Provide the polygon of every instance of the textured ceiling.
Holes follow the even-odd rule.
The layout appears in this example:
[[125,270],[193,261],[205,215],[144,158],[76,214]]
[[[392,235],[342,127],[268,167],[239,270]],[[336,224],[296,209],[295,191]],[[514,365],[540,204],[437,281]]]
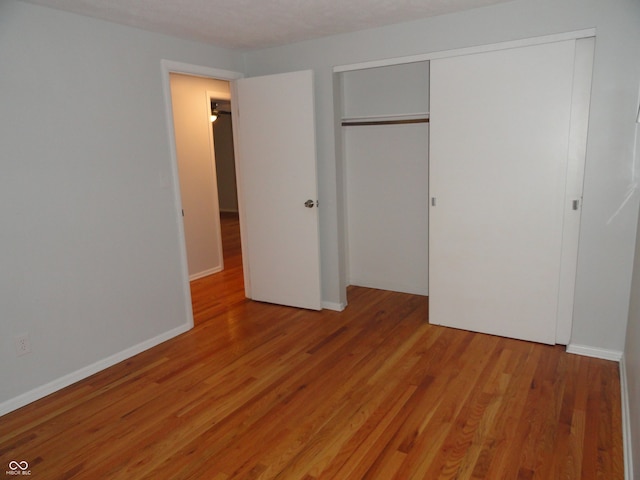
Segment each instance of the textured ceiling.
[[511,0],[24,0],[29,2],[166,34],[235,49],[252,49],[278,45],[397,23],[500,3]]

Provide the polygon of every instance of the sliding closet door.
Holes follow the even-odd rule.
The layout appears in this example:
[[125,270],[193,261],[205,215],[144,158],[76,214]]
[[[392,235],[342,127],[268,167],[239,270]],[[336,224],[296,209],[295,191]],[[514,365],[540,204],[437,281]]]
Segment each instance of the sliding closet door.
[[562,246],[563,217],[573,206],[565,199],[575,40],[435,60],[431,62],[430,213],[430,323],[552,344],[555,343]]

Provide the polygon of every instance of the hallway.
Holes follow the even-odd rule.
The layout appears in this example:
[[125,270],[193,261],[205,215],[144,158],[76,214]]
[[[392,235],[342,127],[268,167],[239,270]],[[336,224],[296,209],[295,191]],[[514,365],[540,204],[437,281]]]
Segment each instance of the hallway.
[[246,300],[244,290],[239,219],[237,213],[220,212],[224,263],[224,271],[195,280],[190,283],[195,326],[207,319],[218,315],[225,310]]

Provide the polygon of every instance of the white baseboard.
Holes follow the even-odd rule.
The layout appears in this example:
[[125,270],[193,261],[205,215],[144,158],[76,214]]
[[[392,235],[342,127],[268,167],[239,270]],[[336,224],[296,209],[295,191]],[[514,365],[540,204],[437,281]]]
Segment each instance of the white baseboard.
[[581,355],[591,357],[614,361],[620,362],[622,358],[622,352],[613,350],[604,349],[582,345],[572,344],[568,344],[565,350],[569,353]]
[[620,371],[622,423],[623,449],[625,478],[627,480],[633,480],[633,456],[632,447],[631,424],[629,404],[629,395],[627,379],[626,365],[624,354],[620,362]]
[[4,415],[53,393],[94,374],[153,347],[185,332],[191,329],[193,325],[185,324],[176,328],[133,346],[127,349],[73,372],[4,402],[0,403],[0,416]]
[[340,312],[343,311],[346,307],[346,303],[342,303],[332,302],[322,301],[321,304],[321,308]]
[[629,403],[629,396],[627,378],[626,366],[623,352],[580,345],[571,344],[565,349],[569,353],[581,355],[619,362],[619,369],[621,393],[621,408],[624,464],[625,480],[633,480],[633,461],[631,439],[631,429]]
[[200,272],[194,274],[189,276],[189,281],[193,281],[213,274],[221,272],[223,269],[222,265],[221,267],[217,267]]

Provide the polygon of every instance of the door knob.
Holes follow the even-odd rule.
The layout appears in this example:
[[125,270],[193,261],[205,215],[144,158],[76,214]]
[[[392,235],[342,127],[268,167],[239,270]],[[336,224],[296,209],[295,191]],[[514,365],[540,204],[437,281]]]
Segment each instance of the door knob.
[[315,202],[313,200],[309,199],[304,203],[305,207],[309,208],[313,208],[315,204]]

